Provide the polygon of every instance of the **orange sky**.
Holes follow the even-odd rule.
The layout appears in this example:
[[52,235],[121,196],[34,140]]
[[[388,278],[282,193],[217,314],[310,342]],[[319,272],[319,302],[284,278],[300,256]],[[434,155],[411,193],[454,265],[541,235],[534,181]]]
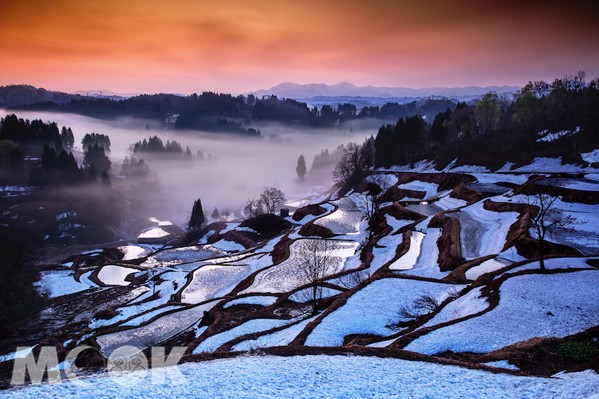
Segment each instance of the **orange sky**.
[[299,0],[21,0],[0,2],[0,84],[25,83],[56,90],[105,89],[123,93],[142,92],[166,92],[189,93],[209,90],[238,93],[269,87],[283,81],[336,83],[344,80],[359,85],[420,87],[504,84],[522,84],[535,79],[549,80],[584,69],[589,77],[599,76],[599,24],[596,19],[599,8],[590,1],[559,1],[471,0],[467,1]]

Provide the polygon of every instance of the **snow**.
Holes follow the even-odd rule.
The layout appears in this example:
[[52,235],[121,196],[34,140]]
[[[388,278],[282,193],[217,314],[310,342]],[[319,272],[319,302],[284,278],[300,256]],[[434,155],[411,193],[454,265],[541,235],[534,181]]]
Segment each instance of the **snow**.
[[177,334],[193,326],[196,322],[202,318],[204,311],[208,311],[217,304],[217,300],[187,309],[186,309],[163,316],[146,325],[132,329],[124,330],[108,334],[97,336],[96,340],[100,347],[103,354],[109,356],[116,349],[122,346],[129,345],[135,346],[139,348],[145,348],[156,345]]
[[35,347],[26,347],[26,348],[10,353],[4,355],[0,355],[0,363],[14,360],[18,358],[24,358],[28,356],[32,351]]
[[460,199],[451,197],[450,195],[447,195],[436,201],[431,205],[434,205],[442,209],[442,210],[446,210],[455,209],[463,207],[467,205],[467,201]]
[[582,159],[586,162],[590,163],[594,163],[599,162],[599,149],[596,149],[590,152],[581,154]]
[[158,227],[153,227],[143,231],[138,237],[138,239],[160,238],[162,238],[170,235],[171,234]]
[[81,252],[82,255],[86,255],[99,254],[103,252],[103,249],[94,249],[96,250],[92,250]]
[[306,246],[308,241],[327,241],[332,248],[331,254],[332,260],[329,266],[328,275],[334,274],[344,270],[347,259],[354,255],[355,251],[359,244],[353,241],[330,240],[316,239],[301,239],[292,243],[290,247],[290,257],[282,262],[259,273],[256,277],[252,285],[239,293],[278,293],[287,292],[307,283],[301,264],[306,256],[310,256],[307,252]]
[[191,282],[183,291],[181,297],[181,302],[194,304],[202,302],[206,300],[224,296],[228,294],[242,281],[256,271],[270,265],[270,258],[268,262],[260,262],[259,260],[246,266],[214,265],[210,265],[202,266],[193,273],[193,277]]
[[562,165],[562,160],[559,158],[535,157],[531,164],[523,166],[514,170],[514,172],[539,173],[551,173],[558,171],[561,173],[583,173],[586,171],[595,171],[591,168],[585,168],[580,166],[568,164],[566,165]]
[[484,202],[480,201],[456,212],[449,213],[448,216],[454,217],[460,220],[461,226],[460,238],[462,251],[462,256],[467,259],[475,259],[486,255],[497,254],[502,251],[511,225],[516,222],[519,215],[517,212],[495,212],[484,209]]
[[235,252],[244,251],[246,248],[242,245],[236,242],[223,239],[220,240],[212,244],[212,247],[225,251],[230,252]]
[[552,142],[565,137],[580,133],[582,127],[578,126],[573,130],[564,130],[553,133],[548,130],[544,130],[540,132],[538,132],[538,136],[542,136],[535,141],[539,142]]
[[403,274],[413,275],[423,277],[436,278],[440,279],[446,276],[448,272],[441,272],[438,264],[439,250],[437,244],[438,239],[441,237],[442,229],[438,228],[427,228],[426,233],[420,244],[420,251],[414,266],[411,270],[402,271]]
[[434,183],[424,182],[416,180],[411,182],[402,184],[398,186],[399,188],[409,190],[425,192],[424,199],[428,199],[434,197],[438,195],[438,184]]
[[124,261],[142,258],[148,255],[153,251],[149,248],[145,246],[139,245],[129,245],[123,246],[117,248],[124,254],[123,261]]
[[127,267],[112,265],[106,265],[101,268],[97,276],[100,281],[107,285],[111,285],[126,286],[130,284],[130,282],[126,281],[126,277],[133,273],[139,272],[139,270]]
[[337,205],[338,209],[326,216],[320,218],[314,222],[317,225],[328,228],[335,234],[355,234],[360,232],[360,226],[363,219],[363,215],[353,199],[344,197],[339,200],[332,202],[332,204]]
[[[567,225],[548,232],[546,238],[550,241],[570,246],[580,251],[584,254],[592,255],[599,252],[599,204],[586,204],[565,202],[559,199],[552,204],[557,216],[561,218],[569,218]],[[511,201],[525,204],[529,201],[535,205],[539,200],[534,196],[517,195],[507,199]],[[531,229],[531,235],[536,236],[534,229]]]
[[[308,302],[312,300],[312,288],[310,287],[298,291],[293,294],[289,296],[289,299],[295,302],[300,303],[304,303]],[[319,287],[320,293],[320,298],[326,298],[331,297],[337,295],[341,293],[341,291],[325,287]]]
[[463,166],[453,167],[450,170],[451,173],[484,173],[490,171],[486,167],[478,165],[461,165]]
[[536,337],[563,337],[583,331],[599,324],[599,303],[588,299],[599,297],[599,272],[595,270],[553,274],[523,275],[510,278],[501,285],[499,306],[482,315],[435,330],[411,342],[405,349],[427,354],[434,354],[446,351],[484,353]]
[[388,174],[382,173],[380,174],[372,175],[367,177],[366,180],[373,183],[377,184],[381,189],[383,193],[389,189],[390,187],[395,186],[398,182],[398,177],[394,174]]
[[472,173],[471,175],[477,179],[478,183],[486,184],[490,184],[502,182],[516,184],[521,185],[527,182],[530,175],[524,174],[498,173]]
[[179,305],[172,305],[168,306],[160,307],[151,311],[142,314],[122,324],[122,326],[138,326],[142,324],[146,323],[153,318],[167,312],[178,309],[182,307]]
[[309,335],[306,341],[307,346],[342,346],[345,336],[353,334],[370,334],[382,336],[387,336],[396,332],[393,325],[402,320],[399,310],[404,305],[409,306],[419,296],[425,293],[440,299],[446,297],[448,291],[457,287],[463,287],[410,279],[392,278],[387,278],[374,281],[352,295],[343,306],[325,316]]
[[511,364],[506,360],[498,360],[500,361],[495,361],[484,363],[485,365],[493,367],[506,369],[515,370],[521,370],[516,366]]
[[278,296],[260,295],[250,295],[252,296],[247,296],[234,299],[226,303],[222,308],[226,308],[237,305],[258,305],[266,307],[271,305],[278,300]]
[[210,246],[191,246],[189,247],[183,247],[166,250],[157,253],[148,258],[141,266],[145,268],[150,268],[179,265],[185,263],[190,263],[217,257],[224,255],[224,251]]
[[260,336],[256,339],[244,341],[237,344],[232,347],[232,351],[247,351],[262,348],[281,346],[285,346],[292,342],[309,323],[316,319],[317,316],[313,316],[279,331],[269,334]]
[[384,214],[385,218],[387,225],[388,225],[392,228],[392,232],[396,232],[397,231],[401,228],[415,222],[412,220],[408,220],[398,219],[388,214]]
[[505,259],[506,261],[515,262],[525,261],[526,259],[517,252],[517,248],[515,246],[511,246],[513,247],[510,247],[506,250],[498,254],[497,258]]
[[193,350],[193,354],[212,352],[219,348],[219,347],[232,340],[245,335],[277,328],[289,323],[291,320],[277,319],[254,319],[231,329],[209,337],[203,341]]
[[[6,393],[16,399],[50,397],[85,399],[96,399],[100,391],[103,398],[121,397],[132,398],[161,397],[188,399],[195,398],[235,398],[239,399],[272,398],[286,398],[305,399],[309,398],[336,399],[438,398],[455,399],[491,398],[495,399],[572,398],[595,398],[599,389],[599,376],[593,373],[585,372],[559,375],[555,378],[525,377],[430,363],[378,357],[313,355],[289,357],[259,356],[248,356],[177,365],[175,370],[164,368],[156,368],[149,371],[136,371],[127,378],[138,383],[132,386],[122,386],[106,375],[90,377],[76,382],[34,385],[10,390]],[[169,372],[175,371],[182,373],[173,381]]]
[[244,232],[257,234],[257,231],[249,227],[236,227],[235,230],[240,232]]
[[388,235],[378,240],[377,246],[372,249],[373,258],[370,264],[369,269],[373,272],[377,270],[387,263],[391,261],[396,256],[396,252],[397,248],[403,241],[403,234],[396,234],[394,235]]
[[466,279],[475,281],[479,277],[483,275],[505,267],[510,265],[495,259],[489,259],[476,266],[469,269],[465,272]]
[[430,320],[421,327],[430,327],[476,314],[487,310],[490,306],[487,300],[481,293],[482,288],[479,287],[472,290],[460,297],[450,302],[445,306]]
[[[544,263],[547,270],[552,270],[563,269],[565,270],[574,268],[589,269],[594,269],[586,261],[593,258],[573,257],[562,257],[558,258],[553,258],[545,259]],[[514,273],[526,270],[539,270],[540,266],[538,261],[531,261],[527,263],[510,269],[505,273]]]
[[405,270],[413,268],[416,262],[421,251],[421,246],[423,239],[425,235],[420,232],[411,232],[410,239],[410,245],[408,251],[396,261],[392,263],[389,267],[392,270]]
[[75,272],[71,270],[53,270],[51,271],[43,271],[40,273],[41,277],[39,281],[33,284],[41,291],[45,293],[52,298],[72,294],[86,290],[92,287],[97,287],[93,283],[84,281],[79,282],[75,280]]

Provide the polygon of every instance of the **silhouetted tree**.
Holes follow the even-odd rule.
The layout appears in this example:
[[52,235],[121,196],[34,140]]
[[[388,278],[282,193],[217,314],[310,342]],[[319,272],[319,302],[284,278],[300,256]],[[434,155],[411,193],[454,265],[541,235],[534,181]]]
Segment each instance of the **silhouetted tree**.
[[266,213],[275,214],[276,208],[283,204],[286,200],[284,193],[280,190],[274,187],[267,187],[260,195],[260,202],[264,208]]
[[91,147],[98,147],[102,149],[104,153],[110,153],[110,148],[111,144],[109,136],[103,134],[93,133],[88,133],[83,137],[82,142],[82,147],[85,152]]
[[252,218],[257,216],[263,213],[262,209],[262,205],[259,199],[249,199],[246,203],[244,210],[246,214],[249,218]]
[[368,159],[365,158],[362,149],[363,147],[354,143],[350,143],[344,148],[344,152],[341,159],[335,168],[333,175],[334,181],[341,186],[351,184],[358,183],[363,178],[364,178],[369,167]]
[[307,171],[306,166],[305,159],[303,155],[300,155],[297,161],[296,172],[298,176],[300,182],[304,182],[305,176]]
[[201,199],[199,198],[194,202],[190,219],[188,223],[188,229],[190,230],[199,229],[205,222],[205,217],[202,206]]
[[[99,175],[101,176],[104,172],[109,170],[111,166],[111,163],[109,159],[106,155],[103,147],[94,144],[94,145],[88,147],[86,151],[85,151],[83,163],[85,167],[89,169],[94,168],[94,173],[96,177]],[[91,179],[91,172],[90,177]]]
[[217,208],[215,207],[211,215],[212,219],[215,220],[219,219],[220,218],[220,214]]
[[73,148],[74,144],[74,136],[72,131],[70,127],[66,128],[68,127],[63,126],[61,130],[61,134],[60,135],[62,143],[63,148],[66,150],[70,150]]
[[322,303],[323,293],[323,288],[320,284],[323,280],[327,276],[334,272],[335,260],[333,255],[334,247],[331,241],[319,239],[301,240],[298,250],[301,256],[300,272],[305,282],[309,286],[307,290],[307,298],[312,310],[315,315],[320,308]]
[[541,193],[527,196],[528,212],[530,216],[531,223],[536,235],[539,245],[539,262],[541,270],[545,270],[546,240],[547,233],[549,233],[557,228],[563,227],[575,221],[572,217],[561,215],[558,209],[554,206],[559,197]]

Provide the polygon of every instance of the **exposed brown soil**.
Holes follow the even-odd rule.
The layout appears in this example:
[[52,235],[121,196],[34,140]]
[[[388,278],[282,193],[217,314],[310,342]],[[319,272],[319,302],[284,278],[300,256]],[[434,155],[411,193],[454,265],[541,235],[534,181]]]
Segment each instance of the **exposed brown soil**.
[[[528,235],[519,238],[515,244],[519,254],[529,259],[538,259],[540,254],[539,249],[539,242]],[[565,245],[553,243],[545,240],[544,246],[545,258],[560,256],[579,256],[581,255],[579,251],[571,247]]]
[[312,223],[308,223],[300,228],[299,234],[306,237],[313,236],[317,236],[323,238],[329,238],[334,236],[334,233],[328,228]]
[[529,181],[515,189],[513,193],[524,195],[536,195],[540,193],[549,195],[562,197],[562,200],[566,202],[589,204],[599,204],[599,192],[595,191],[591,191],[577,190],[554,186],[536,184],[537,181],[544,179],[544,176],[538,176],[529,178]]
[[430,220],[429,227],[441,228],[442,232],[437,242],[437,245],[439,249],[439,256],[438,260],[441,271],[449,271],[453,270],[465,262],[461,254],[460,231],[460,221],[444,214],[437,214]]
[[563,338],[535,338],[508,346],[484,355],[472,356],[471,360],[483,363],[499,360],[507,360],[521,370],[533,375],[550,376],[562,371],[573,372],[591,369],[599,372],[599,334],[599,325],[584,332]]
[[451,193],[450,197],[461,199],[465,201],[469,204],[475,203],[486,197],[486,196],[478,191],[472,189],[468,187],[462,183],[454,188]]
[[296,210],[295,211],[292,218],[293,220],[298,221],[302,220],[305,216],[310,215],[319,216],[325,213],[326,213],[326,209],[323,207],[319,205],[307,205],[307,206],[300,208]]
[[247,232],[241,231],[231,230],[223,235],[222,238],[228,241],[236,242],[246,248],[251,248],[257,245],[261,241],[262,241],[258,235],[254,233]]
[[422,199],[425,197],[426,193],[422,191],[418,191],[405,189],[402,189],[396,186],[392,186],[381,196],[377,200],[378,203],[393,202],[399,201],[405,198],[415,198]]

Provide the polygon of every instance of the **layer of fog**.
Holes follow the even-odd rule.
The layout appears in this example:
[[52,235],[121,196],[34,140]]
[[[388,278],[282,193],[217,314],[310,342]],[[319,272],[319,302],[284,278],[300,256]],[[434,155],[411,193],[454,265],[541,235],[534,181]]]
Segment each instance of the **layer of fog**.
[[[324,192],[332,186],[332,170],[323,170],[317,175],[309,175],[306,183],[300,184],[297,180],[296,168],[298,157],[303,154],[309,170],[315,155],[326,149],[331,150],[350,141],[362,143],[366,137],[376,134],[378,122],[327,129],[316,129],[284,126],[276,124],[251,125],[261,131],[262,138],[244,138],[235,135],[190,131],[161,130],[155,122],[136,119],[122,119],[114,121],[101,120],[74,114],[16,111],[17,116],[21,118],[56,122],[59,127],[66,126],[73,128],[76,150],[81,148],[81,139],[87,133],[95,132],[109,135],[111,142],[111,155],[113,181],[120,172],[123,158],[131,155],[130,148],[135,142],[157,135],[166,144],[167,140],[177,140],[185,149],[188,145],[192,152],[203,151],[204,161],[197,159],[190,161],[152,157],[147,154],[135,154],[136,158],[143,158],[158,179],[159,191],[146,193],[144,200],[155,217],[169,220],[181,225],[187,221],[194,199],[201,198],[206,216],[210,215],[213,209],[239,211],[249,198],[256,197],[266,186],[274,186],[284,191],[289,201]],[[207,159],[210,154],[217,159],[212,161]],[[1,110],[4,116],[9,112]]]

